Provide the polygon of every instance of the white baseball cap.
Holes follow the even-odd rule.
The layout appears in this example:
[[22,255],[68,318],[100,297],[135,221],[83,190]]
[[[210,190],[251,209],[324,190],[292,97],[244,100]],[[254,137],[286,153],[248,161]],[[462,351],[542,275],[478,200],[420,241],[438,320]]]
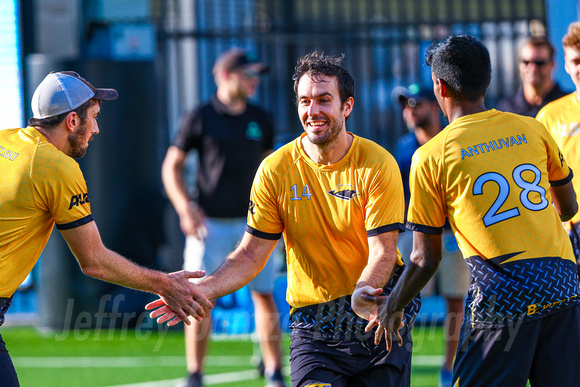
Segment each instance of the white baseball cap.
[[36,89],[33,95],[31,105],[34,118],[41,119],[52,117],[76,109],[91,98],[101,100],[113,100],[117,99],[118,95],[117,91],[113,89],[106,89],[96,88],[78,74],[78,73],[71,71],[63,71],[59,72],[52,72],[46,76]]

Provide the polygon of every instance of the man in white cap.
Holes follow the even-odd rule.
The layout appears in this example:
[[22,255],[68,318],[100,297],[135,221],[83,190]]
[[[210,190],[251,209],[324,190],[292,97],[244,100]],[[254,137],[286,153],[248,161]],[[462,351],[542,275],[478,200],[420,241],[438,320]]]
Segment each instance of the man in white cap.
[[[141,267],[104,246],[91,212],[87,186],[78,164],[74,159],[83,157],[93,136],[99,133],[97,118],[102,100],[114,100],[119,95],[115,89],[97,89],[74,71],[51,72],[37,88],[32,99],[33,117],[26,128],[5,129],[0,131],[0,244],[0,326],[16,290],[33,268],[44,248],[55,224],[68,244],[85,274],[112,283],[157,294],[166,300],[183,321],[189,324],[188,315],[200,320],[204,313],[203,307],[211,308],[212,304],[198,294],[187,279],[201,277],[206,273],[182,271],[168,274]],[[3,386],[19,386],[18,378],[4,342],[0,335],[0,378]]]

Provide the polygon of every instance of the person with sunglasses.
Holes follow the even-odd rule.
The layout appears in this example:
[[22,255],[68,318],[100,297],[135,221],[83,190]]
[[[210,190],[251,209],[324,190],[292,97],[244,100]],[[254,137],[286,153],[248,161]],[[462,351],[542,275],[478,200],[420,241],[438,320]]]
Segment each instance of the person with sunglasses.
[[518,60],[519,71],[522,83],[515,93],[499,101],[497,109],[501,111],[516,113],[517,114],[535,117],[541,108],[550,102],[562,97],[567,94],[552,78],[552,73],[555,65],[554,58],[554,48],[546,36],[530,36],[523,41],[520,45]]
[[[253,54],[243,49],[233,48],[221,54],[214,64],[213,73],[217,89],[212,99],[201,104],[186,115],[176,136],[168,150],[162,168],[162,178],[165,190],[178,215],[181,228],[186,237],[184,256],[184,268],[202,267],[209,274],[215,271],[222,263],[227,253],[235,248],[245,227],[250,191],[255,173],[263,158],[273,151],[273,121],[271,115],[259,106],[247,100],[256,93],[262,74],[268,71],[268,66],[259,62]],[[264,365],[264,373],[269,387],[285,387],[281,372],[282,358],[280,321],[273,294],[275,275],[274,259],[269,259],[263,270],[249,285],[254,306],[257,333]],[[203,362],[211,328],[210,312],[205,319],[185,326],[186,354],[188,373],[187,387],[197,387],[202,385]],[[195,187],[187,187],[185,178],[187,157],[190,151],[197,151],[198,163]]]

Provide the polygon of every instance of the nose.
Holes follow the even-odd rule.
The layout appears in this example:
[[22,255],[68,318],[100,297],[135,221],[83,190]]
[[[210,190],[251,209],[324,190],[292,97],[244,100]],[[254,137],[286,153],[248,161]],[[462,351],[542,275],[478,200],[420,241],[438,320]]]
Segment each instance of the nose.
[[308,112],[309,116],[314,116],[318,114],[320,110],[319,107],[318,103],[314,101],[312,101],[309,106],[308,108]]

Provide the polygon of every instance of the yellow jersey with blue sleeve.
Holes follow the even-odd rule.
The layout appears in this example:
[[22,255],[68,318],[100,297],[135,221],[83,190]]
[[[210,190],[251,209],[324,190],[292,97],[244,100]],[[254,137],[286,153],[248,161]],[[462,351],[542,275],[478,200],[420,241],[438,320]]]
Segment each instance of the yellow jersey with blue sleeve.
[[[350,297],[359,278],[368,261],[369,252],[368,237],[391,231],[403,230],[405,204],[400,173],[394,158],[383,148],[371,141],[349,133],[354,139],[347,154],[337,163],[330,165],[320,165],[311,160],[302,150],[301,141],[305,134],[284,146],[265,159],[258,170],[252,186],[246,231],[255,236],[267,239],[279,239],[283,233],[286,245],[288,278],[287,299],[292,308],[291,327],[318,330],[322,333],[345,333],[351,329],[364,327],[361,321],[353,322],[357,317],[350,306]],[[404,266],[398,251],[396,278]],[[345,320],[351,321],[350,327],[335,329]]]
[[466,320],[475,328],[512,325],[521,319],[537,319],[578,304],[579,287],[575,261],[568,237],[551,202],[550,186],[564,185],[572,179],[572,173],[554,140],[542,124],[532,118],[491,110],[462,117],[456,120],[416,152],[413,157],[410,182],[411,194],[407,228],[429,234],[440,234],[447,216],[472,277],[466,304]]
[[77,162],[52,145],[33,127],[0,130],[0,277],[0,297],[11,297],[18,287],[30,272],[37,261],[47,242],[55,224],[58,229],[70,229],[87,223],[93,220],[90,207],[85,180]]
[[[544,124],[555,140],[571,168],[576,171],[580,171],[580,133],[579,129],[580,121],[580,104],[574,92],[546,105],[538,114],[536,119]],[[573,185],[576,193],[580,198],[580,179],[573,179]],[[572,223],[580,223],[580,211],[571,220]]]

